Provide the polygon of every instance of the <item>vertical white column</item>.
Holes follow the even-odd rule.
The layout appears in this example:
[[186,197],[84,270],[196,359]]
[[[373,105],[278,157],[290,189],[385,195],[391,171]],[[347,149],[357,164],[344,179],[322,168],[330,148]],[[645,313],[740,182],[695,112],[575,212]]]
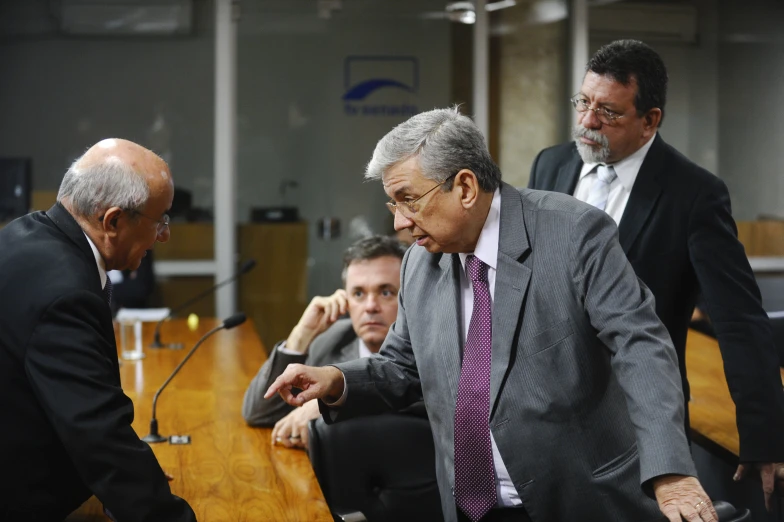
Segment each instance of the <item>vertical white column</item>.
[[[236,12],[240,5],[233,0],[215,0],[215,96],[214,159],[214,241],[216,270],[215,275],[216,282],[230,277],[235,271],[236,234],[235,211],[236,175]],[[219,289],[216,296],[216,313],[219,318],[224,318],[234,313],[236,309],[236,285],[232,284]]]
[[578,93],[580,90],[585,71],[585,67],[589,58],[589,42],[588,9],[587,0],[570,0],[569,19],[570,51],[570,76],[569,81],[570,89],[569,96]]
[[475,12],[473,51],[473,99],[474,121],[484,135],[486,140],[489,140],[489,17],[485,8],[486,0],[474,0]]

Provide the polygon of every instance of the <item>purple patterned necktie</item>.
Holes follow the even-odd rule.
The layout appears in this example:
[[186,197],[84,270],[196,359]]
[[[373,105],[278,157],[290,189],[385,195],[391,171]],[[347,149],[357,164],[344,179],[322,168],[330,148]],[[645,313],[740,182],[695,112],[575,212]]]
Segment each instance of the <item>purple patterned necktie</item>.
[[491,303],[487,274],[488,266],[473,255],[469,255],[466,260],[467,272],[472,281],[474,302],[463,358],[456,405],[454,430],[455,499],[457,506],[474,522],[482,518],[496,503],[496,490],[493,458],[489,424],[492,332]]
[[107,277],[105,287],[104,285],[103,293],[108,305],[111,307],[112,290],[112,284],[111,280]]

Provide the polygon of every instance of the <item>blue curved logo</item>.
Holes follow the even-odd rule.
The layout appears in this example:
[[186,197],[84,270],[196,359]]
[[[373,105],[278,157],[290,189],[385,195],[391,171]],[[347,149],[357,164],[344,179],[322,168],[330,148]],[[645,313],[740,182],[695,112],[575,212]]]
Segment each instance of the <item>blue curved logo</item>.
[[343,95],[343,100],[359,101],[365,99],[368,95],[377,90],[387,87],[395,87],[410,92],[414,92],[413,88],[398,81],[389,79],[369,79],[353,87]]
[[373,103],[371,95],[377,91],[390,89],[415,94],[419,91],[419,70],[418,59],[413,56],[347,56],[344,63],[344,93],[341,97],[344,103],[344,112],[350,116],[394,116],[403,117],[412,115],[418,112],[414,99],[406,96],[391,103],[382,96]]

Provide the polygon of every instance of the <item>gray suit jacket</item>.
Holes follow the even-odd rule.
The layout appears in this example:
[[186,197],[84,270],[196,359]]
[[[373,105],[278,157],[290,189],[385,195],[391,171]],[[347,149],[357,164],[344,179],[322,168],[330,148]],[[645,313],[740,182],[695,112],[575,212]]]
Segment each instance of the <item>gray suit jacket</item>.
[[313,340],[307,354],[293,355],[282,353],[277,349],[283,341],[276,344],[268,358],[250,384],[243,401],[242,414],[248,424],[254,426],[271,426],[294,409],[282,400],[278,394],[266,401],[262,396],[271,384],[286,368],[290,364],[298,363],[313,366],[321,366],[343,362],[359,358],[359,342],[350,319],[340,319],[324,332]]
[[[611,520],[642,521],[661,515],[647,488],[649,479],[666,473],[696,475],[684,432],[682,395],[676,357],[670,338],[655,313],[652,295],[637,279],[618,242],[616,226],[605,213],[565,195],[515,188],[503,183],[499,249],[493,313],[490,426],[505,465],[529,515],[535,521]],[[345,375],[348,389],[347,399],[337,415],[337,420],[398,408],[423,396],[430,417],[436,448],[436,466],[445,519],[457,520],[453,493],[454,413],[464,340],[460,336],[459,256],[434,254],[414,246],[402,261],[398,316],[379,355],[338,365]]]

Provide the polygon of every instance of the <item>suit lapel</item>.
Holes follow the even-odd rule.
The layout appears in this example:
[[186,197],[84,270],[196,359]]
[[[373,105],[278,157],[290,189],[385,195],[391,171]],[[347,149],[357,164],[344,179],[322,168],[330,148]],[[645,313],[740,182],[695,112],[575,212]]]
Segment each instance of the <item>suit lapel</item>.
[[556,176],[555,184],[552,190],[556,192],[564,193],[569,195],[573,195],[579,178],[579,174],[583,164],[581,159],[575,148],[573,148],[571,159],[565,163],[559,168],[557,178]]
[[664,159],[664,146],[662,138],[657,134],[640,168],[619,225],[619,240],[624,252],[628,254],[643,226],[648,219],[661,193],[661,187],[658,180],[658,175],[663,165]]
[[515,343],[516,326],[523,311],[523,303],[531,275],[531,270],[521,262],[522,256],[530,250],[524,217],[521,197],[517,190],[506,184],[502,184],[501,193],[501,208],[499,250],[497,264],[492,321],[492,348],[490,404],[492,412],[500,392],[501,386],[508,370],[512,347]]
[[458,271],[462,268],[457,254],[443,254],[439,262],[441,274],[433,295],[446,296],[441,303],[440,316],[444,319],[443,330],[436,333],[438,342],[447,348],[442,351],[442,360],[446,376],[450,389],[451,397],[456,400],[464,343],[461,324],[462,320],[461,311],[460,275]]
[[[93,252],[82,229],[76,221],[71,215],[60,203],[57,203],[46,212],[47,216],[55,225],[68,239],[76,244],[85,258],[84,261],[94,267],[92,272],[96,275],[92,280],[94,283],[92,290],[94,292],[104,300],[104,295],[102,291],[100,277],[97,270],[96,263]],[[111,313],[109,313],[109,319],[105,324],[105,329],[104,334],[111,347],[108,355],[118,373],[119,380],[119,364],[116,360],[115,356],[116,352],[116,344],[111,318]]]

